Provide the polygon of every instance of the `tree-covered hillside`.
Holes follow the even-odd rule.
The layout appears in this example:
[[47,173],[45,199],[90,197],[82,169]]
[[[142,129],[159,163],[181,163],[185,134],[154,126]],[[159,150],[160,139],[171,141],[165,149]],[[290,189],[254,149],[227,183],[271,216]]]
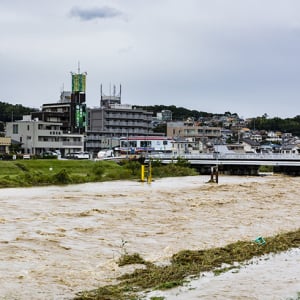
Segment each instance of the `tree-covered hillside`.
[[300,115],[297,116],[293,118],[290,118],[282,119],[278,117],[272,118],[268,118],[264,115],[265,116],[253,118],[251,122],[249,123],[248,127],[251,129],[261,130],[274,131],[279,131],[285,133],[291,133],[296,136],[300,137]]
[[27,114],[27,115],[31,113],[29,112],[37,111],[37,109],[27,107],[21,106],[23,105],[17,104],[15,105],[0,101],[0,121],[5,122],[10,122],[13,120],[18,120],[22,119],[22,116]]
[[10,122],[13,120],[18,120],[22,119],[23,115],[27,115],[31,113],[29,112],[37,111],[37,109],[21,106],[23,105],[17,104],[15,105],[0,101],[0,132],[4,132],[4,125],[6,122]]
[[174,121],[180,121],[185,120],[188,118],[192,117],[196,120],[197,120],[201,117],[212,117],[213,115],[214,114],[195,110],[191,110],[181,107],[177,107],[173,105],[169,106],[161,105],[157,105],[153,106],[137,106],[140,108],[149,111],[153,112],[153,116],[156,116],[157,113],[162,111],[163,110],[169,110],[172,112],[172,116]]

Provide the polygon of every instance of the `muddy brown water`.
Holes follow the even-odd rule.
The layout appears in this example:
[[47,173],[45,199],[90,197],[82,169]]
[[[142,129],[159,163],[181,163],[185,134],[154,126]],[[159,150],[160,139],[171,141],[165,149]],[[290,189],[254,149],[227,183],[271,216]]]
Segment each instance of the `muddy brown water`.
[[100,285],[113,283],[115,278],[129,269],[117,267],[116,261],[125,251],[129,253],[137,252],[148,261],[164,263],[175,253],[183,249],[196,249],[220,246],[239,240],[247,240],[300,228],[300,177],[271,176],[261,177],[220,176],[218,185],[208,184],[209,176],[196,176],[194,177],[168,178],[156,180],[150,184],[131,181],[122,181],[74,185],[59,187],[55,186],[32,188],[0,189],[0,258],[0,299],[71,299],[78,291],[95,288]]

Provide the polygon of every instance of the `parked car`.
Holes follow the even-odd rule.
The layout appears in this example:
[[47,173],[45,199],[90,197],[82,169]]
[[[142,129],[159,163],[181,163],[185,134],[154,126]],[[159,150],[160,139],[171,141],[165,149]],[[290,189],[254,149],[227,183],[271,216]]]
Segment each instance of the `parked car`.
[[46,151],[42,153],[41,156],[43,158],[56,158],[58,157],[58,153],[57,153],[53,151]]
[[90,158],[90,154],[87,152],[74,152],[72,153],[68,153],[65,157],[65,158],[70,159],[88,159]]
[[114,156],[113,150],[102,150],[98,152],[97,157],[99,159],[103,159],[111,157],[115,157]]

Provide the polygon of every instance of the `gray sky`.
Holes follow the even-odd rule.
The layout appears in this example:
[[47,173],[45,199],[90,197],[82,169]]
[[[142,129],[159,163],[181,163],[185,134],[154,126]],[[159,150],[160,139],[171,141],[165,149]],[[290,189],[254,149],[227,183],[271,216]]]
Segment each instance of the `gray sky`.
[[71,90],[71,71],[76,72],[80,61],[81,72],[87,71],[87,103],[88,107],[99,106],[100,84],[107,95],[110,91],[110,86],[122,84],[122,103],[145,105],[174,105],[196,110],[216,113],[235,112],[244,117],[262,116],[265,112],[271,117],[293,117],[300,114],[300,26],[300,0],[105,0],[0,0],[0,35],[1,39],[0,56],[0,101],[40,108],[43,103],[58,102],[61,89]]

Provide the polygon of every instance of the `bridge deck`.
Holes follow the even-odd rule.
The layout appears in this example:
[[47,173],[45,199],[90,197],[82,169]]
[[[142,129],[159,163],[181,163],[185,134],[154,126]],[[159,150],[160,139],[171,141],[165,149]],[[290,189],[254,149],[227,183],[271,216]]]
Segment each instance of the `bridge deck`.
[[[213,153],[209,154],[200,154],[196,155],[192,154],[180,155],[180,158],[188,160],[191,164],[196,165],[245,165],[243,166],[249,165],[258,166],[262,165],[267,166],[295,166],[300,167],[300,155],[296,154],[228,154]],[[159,160],[165,164],[176,162],[178,158],[178,156],[167,154],[149,154],[146,159],[147,162],[150,159]]]

